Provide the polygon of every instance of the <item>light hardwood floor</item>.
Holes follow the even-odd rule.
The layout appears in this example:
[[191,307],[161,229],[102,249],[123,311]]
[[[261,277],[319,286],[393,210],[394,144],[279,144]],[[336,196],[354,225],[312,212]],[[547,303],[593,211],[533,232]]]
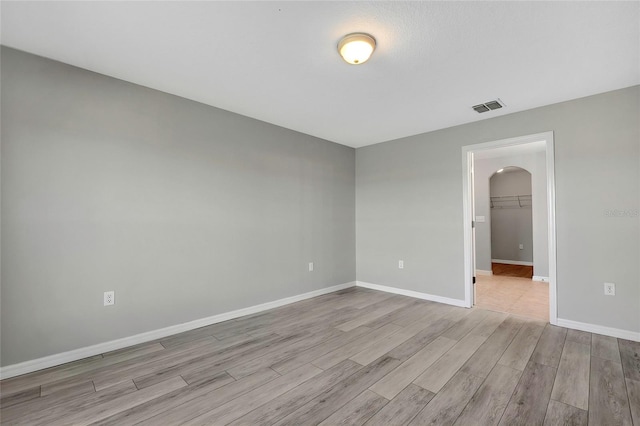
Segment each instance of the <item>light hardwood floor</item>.
[[8,380],[1,382],[1,424],[55,425],[106,424],[118,425],[231,424],[326,425],[349,424],[384,425],[485,425],[570,425],[640,425],[640,343],[555,327],[542,322],[476,308],[469,310],[356,287],[275,309]]

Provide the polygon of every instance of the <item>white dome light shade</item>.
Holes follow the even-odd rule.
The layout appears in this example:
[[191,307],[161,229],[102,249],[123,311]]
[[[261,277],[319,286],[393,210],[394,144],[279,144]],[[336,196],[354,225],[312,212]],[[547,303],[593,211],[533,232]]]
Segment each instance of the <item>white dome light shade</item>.
[[362,33],[353,33],[342,38],[338,45],[338,50],[343,59],[349,64],[358,65],[364,63],[369,59],[375,48],[376,44],[375,39],[370,35]]

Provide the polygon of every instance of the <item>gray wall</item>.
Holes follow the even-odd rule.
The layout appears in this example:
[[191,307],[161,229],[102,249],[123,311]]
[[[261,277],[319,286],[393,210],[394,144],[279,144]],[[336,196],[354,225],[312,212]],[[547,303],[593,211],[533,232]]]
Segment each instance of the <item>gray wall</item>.
[[491,239],[492,222],[489,198],[489,179],[497,170],[509,166],[516,166],[525,169],[531,173],[531,187],[533,204],[532,209],[533,254],[534,276],[549,277],[548,232],[547,174],[546,169],[546,152],[532,152],[518,155],[503,156],[494,158],[476,159],[474,163],[474,199],[476,216],[485,216],[486,223],[477,223],[475,236],[476,248],[476,268],[480,270],[491,271],[492,252]]
[[[2,47],[1,150],[2,254],[1,288],[2,366],[24,361],[350,281],[356,276],[359,280],[459,299],[464,298],[461,146],[553,130],[556,144],[558,301],[560,318],[640,332],[640,218],[632,213],[640,208],[640,86],[357,149],[352,149],[173,96]],[[116,306],[102,307],[102,292],[116,290]],[[603,297],[604,281],[617,283],[617,296]],[[307,272],[308,261],[315,261],[315,272]],[[357,188],[354,206],[354,160]],[[399,259],[405,260],[405,269],[396,268]]]
[[[557,273],[559,318],[640,332],[640,218],[632,213],[640,208],[640,85],[624,89],[361,148],[356,150],[356,243],[358,280],[459,299],[464,299],[462,196],[462,146],[554,130],[556,171]],[[615,297],[603,296],[603,282],[613,282],[617,285]],[[397,259],[405,259],[405,269],[397,269]],[[631,212],[627,214],[609,214],[614,210]]]
[[[2,296],[1,300],[2,366],[11,364],[336,285],[355,280],[355,153],[353,149],[204,105],[3,47],[1,61]],[[105,290],[116,290],[116,304],[108,308],[101,305]],[[315,262],[315,272],[308,272],[309,261]]]
[[[509,208],[501,208],[497,207],[490,209],[491,215],[491,255],[492,259],[533,262],[533,238],[532,215],[532,206],[527,202],[527,207]],[[490,179],[490,197],[500,197],[518,195],[532,195],[532,176],[528,171],[522,169],[512,172],[495,173]],[[498,203],[504,205],[513,203]],[[522,249],[519,248],[522,243]]]

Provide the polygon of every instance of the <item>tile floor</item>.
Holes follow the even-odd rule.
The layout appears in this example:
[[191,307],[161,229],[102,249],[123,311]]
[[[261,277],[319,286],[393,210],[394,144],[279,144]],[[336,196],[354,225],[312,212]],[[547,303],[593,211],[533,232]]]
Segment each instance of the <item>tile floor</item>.
[[477,277],[476,290],[476,306],[484,309],[512,314],[545,321],[549,321],[549,290],[548,283],[538,282],[525,278],[496,275],[491,276],[481,275]]

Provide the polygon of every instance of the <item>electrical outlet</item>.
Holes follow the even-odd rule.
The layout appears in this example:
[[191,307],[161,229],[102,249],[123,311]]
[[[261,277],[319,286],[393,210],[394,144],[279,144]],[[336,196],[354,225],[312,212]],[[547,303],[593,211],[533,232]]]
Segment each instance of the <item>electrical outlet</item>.
[[398,267],[399,269],[403,269],[404,267],[404,262],[403,260],[399,260],[398,263]]
[[308,267],[309,272],[312,272],[314,269],[314,264],[313,262],[309,262]]
[[115,301],[115,292],[113,291],[106,291],[108,292],[104,292],[104,306],[114,305]]
[[614,296],[615,294],[615,284],[613,283],[604,283],[604,294],[610,296]]

